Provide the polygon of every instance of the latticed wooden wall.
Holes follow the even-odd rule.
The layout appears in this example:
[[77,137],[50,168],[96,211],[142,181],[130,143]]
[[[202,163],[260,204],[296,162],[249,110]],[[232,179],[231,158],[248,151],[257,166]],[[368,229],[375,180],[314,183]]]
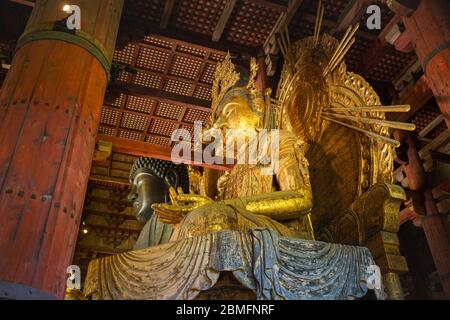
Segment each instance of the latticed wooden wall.
[[130,71],[121,71],[116,83],[124,87],[131,84],[134,88],[138,87],[144,90],[148,88],[164,92],[177,97],[190,97],[200,105],[196,105],[181,102],[162,97],[143,96],[122,93],[110,103],[103,108],[99,133],[111,136],[163,145],[171,145],[170,136],[175,129],[183,128],[193,132],[193,122],[198,121],[206,121],[211,110],[207,107],[211,99],[211,88],[217,63],[225,58],[225,53],[196,46],[164,37],[158,36],[147,36],[141,43],[131,44],[121,50],[117,50],[114,55],[115,63],[128,66]]

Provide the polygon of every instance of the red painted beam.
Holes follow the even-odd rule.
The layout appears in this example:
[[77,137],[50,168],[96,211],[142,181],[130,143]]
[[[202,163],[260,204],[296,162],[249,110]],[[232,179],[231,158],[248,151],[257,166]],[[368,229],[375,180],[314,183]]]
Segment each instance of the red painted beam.
[[421,220],[423,216],[420,215],[416,213],[412,210],[408,208],[404,208],[400,213],[400,225],[402,225],[408,221],[412,221],[415,226],[421,226]]
[[394,43],[394,45],[397,51],[403,52],[406,53],[412,52],[414,49],[414,48],[409,35],[408,32],[403,32],[397,39]]
[[[97,140],[107,141],[112,143],[114,152],[126,154],[140,157],[140,156],[152,158],[169,161],[177,160],[181,161],[183,159],[172,159],[172,147],[153,144],[148,143],[139,141],[133,141],[131,140],[103,135],[98,135]],[[202,163],[200,164],[195,164],[195,165],[219,170],[230,171],[234,166],[227,165],[213,164]],[[194,164],[193,162],[195,155],[194,151],[191,154],[191,161],[187,164]]]

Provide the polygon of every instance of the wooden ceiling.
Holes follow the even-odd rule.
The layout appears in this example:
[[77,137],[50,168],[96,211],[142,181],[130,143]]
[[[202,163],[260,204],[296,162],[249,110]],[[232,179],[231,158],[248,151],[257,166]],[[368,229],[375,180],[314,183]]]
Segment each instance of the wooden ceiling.
[[[106,136],[116,137],[156,145],[171,146],[170,135],[174,129],[185,128],[191,131],[194,120],[203,121],[208,118],[211,88],[216,63],[222,60],[228,49],[235,56],[244,60],[259,54],[264,44],[273,33],[277,21],[286,10],[291,15],[289,27],[291,38],[296,40],[313,33],[317,0],[296,0],[289,3],[285,0],[233,0],[126,0],[124,9],[117,48],[114,57],[116,76],[106,96],[99,133]],[[356,1],[348,0],[322,0],[326,10],[322,30],[339,36],[349,22],[361,22],[361,30],[357,33],[356,42],[346,57],[350,70],[363,73],[370,80],[392,82],[416,59],[414,53],[401,53],[389,45],[365,71],[363,62],[365,54],[373,50],[380,30],[369,30],[364,26],[367,15],[363,12],[349,20],[347,12]],[[23,1],[11,0],[3,4],[10,11],[19,12],[20,21],[13,22],[17,27],[9,39],[19,36],[34,1]],[[379,3],[382,9],[382,25],[386,26],[395,15],[383,4]],[[282,63],[280,58],[278,66]]]
[[141,42],[129,44],[122,49],[116,50],[114,57],[114,62],[121,70],[117,73],[117,77],[110,86],[103,109],[99,133],[109,136],[116,137],[162,145],[171,145],[170,137],[174,129],[183,128],[189,130],[193,135],[193,127],[194,121],[205,121],[208,117],[210,111],[211,89],[217,61],[223,61],[226,52],[214,50],[161,36],[151,35],[144,38]]
[[[114,57],[113,80],[110,84],[106,95],[99,128],[100,138],[115,141],[131,141],[141,143],[140,148],[157,149],[163,147],[169,148],[172,144],[170,137],[174,129],[185,128],[192,133],[194,121],[205,121],[210,113],[211,87],[217,62],[223,59],[227,51],[231,52],[237,63],[246,64],[250,56],[261,56],[264,46],[275,32],[277,23],[284,15],[289,23],[289,35],[294,41],[313,34],[317,4],[315,0],[126,0]],[[388,104],[392,98],[392,92],[388,92],[392,82],[398,79],[418,59],[413,52],[407,53],[398,51],[385,41],[385,30],[369,30],[366,26],[367,15],[364,7],[360,8],[358,0],[323,0],[325,11],[322,31],[339,37],[350,23],[360,22],[361,26],[356,35],[356,42],[347,55],[346,60],[350,70],[361,74],[373,84],[382,96],[388,96]],[[30,13],[34,1],[10,0],[1,2],[0,53],[6,56],[11,53]],[[374,1],[381,7],[382,28],[401,20],[381,1]],[[415,110],[410,115],[421,129],[430,123],[425,111]],[[273,57],[278,71],[283,62],[281,56]],[[0,81],[7,71],[2,69]],[[276,72],[273,83],[278,81]],[[432,100],[429,107],[433,108]]]
[[[237,1],[215,0],[188,0],[172,1],[156,0],[148,1],[130,0],[126,2],[119,38],[129,39],[128,43],[120,41],[113,60],[122,70],[111,85],[106,100],[99,132],[105,135],[161,145],[171,145],[170,136],[174,129],[185,128],[191,131],[194,120],[203,121],[208,118],[211,87],[216,63],[222,60],[227,49],[242,60],[251,55],[258,55],[266,41],[273,32],[273,28],[281,14],[289,9],[286,1],[269,1],[245,0]],[[393,81],[415,58],[415,54],[403,54],[390,47],[366,73],[369,79],[380,81]],[[299,39],[312,34],[315,20],[316,1],[312,0],[297,1],[299,6],[293,16],[289,29],[292,39]],[[350,70],[358,71],[362,58],[375,42],[380,31],[370,31],[363,24],[357,35],[357,41],[347,58]],[[336,30],[343,29],[341,13],[345,10],[350,1],[346,0],[333,1],[324,0],[325,10],[324,31],[339,34]],[[386,6],[382,5],[383,24],[387,24],[394,15]],[[358,19],[363,22],[364,14]],[[175,35],[180,35],[176,40]]]

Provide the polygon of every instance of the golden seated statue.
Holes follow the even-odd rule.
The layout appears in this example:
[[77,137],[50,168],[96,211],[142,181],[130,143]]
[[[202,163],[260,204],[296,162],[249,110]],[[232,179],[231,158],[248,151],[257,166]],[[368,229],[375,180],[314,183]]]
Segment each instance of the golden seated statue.
[[[312,193],[309,179],[308,164],[297,138],[286,130],[276,132],[278,136],[276,145],[278,159],[274,159],[268,164],[236,164],[231,172],[221,177],[220,184],[221,193],[217,202],[205,196],[191,194],[187,195],[172,188],[171,193],[172,204],[157,204],[152,206],[161,221],[175,225],[171,241],[197,236],[224,230],[234,230],[246,232],[259,227],[276,231],[280,236],[314,239],[310,215],[312,204]],[[257,72],[257,65],[255,59],[251,60],[251,75],[247,86],[234,86],[239,78],[229,57],[219,65],[213,91],[217,93],[213,98],[213,112],[210,127],[221,130],[224,137],[229,129],[249,135],[258,133],[263,129],[270,129],[270,91],[266,91],[266,97],[255,88],[254,78]],[[273,175],[263,170],[275,165],[274,160],[278,166]],[[242,148],[244,153],[249,151],[249,141],[244,141]],[[236,147],[233,157],[237,158],[238,151]],[[241,137],[237,134],[232,137],[237,140]],[[272,138],[269,130],[268,139]]]

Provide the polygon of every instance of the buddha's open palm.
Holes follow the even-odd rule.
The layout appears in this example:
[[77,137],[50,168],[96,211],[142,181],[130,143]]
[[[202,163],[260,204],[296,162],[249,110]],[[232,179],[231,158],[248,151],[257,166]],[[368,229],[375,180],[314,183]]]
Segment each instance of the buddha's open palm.
[[170,224],[178,224],[188,213],[197,208],[215,201],[205,196],[194,194],[185,194],[181,188],[176,189],[172,187],[169,190],[171,202],[170,204],[165,203],[153,204],[152,208],[154,212],[159,218],[162,222]]

